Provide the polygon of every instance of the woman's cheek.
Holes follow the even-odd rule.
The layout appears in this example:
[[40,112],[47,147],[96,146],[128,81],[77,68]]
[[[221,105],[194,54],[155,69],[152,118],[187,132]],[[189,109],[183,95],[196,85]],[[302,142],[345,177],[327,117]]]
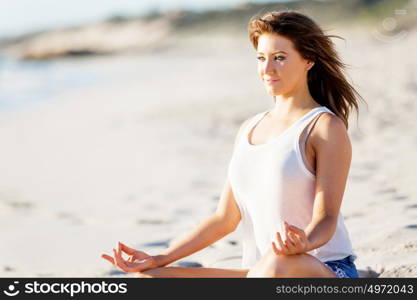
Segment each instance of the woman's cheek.
[[264,74],[263,70],[261,66],[258,66],[258,74],[262,80],[263,77],[263,73]]

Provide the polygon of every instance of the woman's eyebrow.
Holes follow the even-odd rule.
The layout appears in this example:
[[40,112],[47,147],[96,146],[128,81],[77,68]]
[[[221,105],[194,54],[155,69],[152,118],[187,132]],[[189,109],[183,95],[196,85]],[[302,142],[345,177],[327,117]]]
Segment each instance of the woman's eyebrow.
[[[272,54],[280,53],[289,54],[286,52],[281,50],[273,53]],[[259,52],[256,53],[260,54],[264,54],[265,53]]]

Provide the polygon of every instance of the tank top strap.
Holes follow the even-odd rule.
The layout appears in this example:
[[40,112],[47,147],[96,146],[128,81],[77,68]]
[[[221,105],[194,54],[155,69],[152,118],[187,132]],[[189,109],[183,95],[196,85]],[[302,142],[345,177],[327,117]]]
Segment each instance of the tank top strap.
[[[317,117],[324,112],[328,112],[332,114],[334,114],[330,109],[324,106],[320,106],[322,107],[316,107],[318,108],[313,110],[311,114],[308,114],[307,117],[298,124],[297,133],[299,134],[295,135],[298,137],[303,131],[313,120],[317,120]],[[312,126],[311,125],[308,129],[308,130],[305,135],[306,136],[308,136],[309,132],[312,128]]]
[[[294,124],[290,128],[294,126],[296,136],[298,137],[308,124],[318,115],[324,112],[329,112],[333,114],[331,110],[324,106],[320,106],[313,109],[302,117]],[[265,115],[270,111],[266,110],[259,113],[252,117],[244,130],[240,139],[241,143],[247,141],[249,133],[252,129],[258,122],[262,120]]]
[[251,130],[264,116],[270,110],[266,110],[257,114],[252,117],[245,128],[244,128],[242,136],[243,139],[248,138],[248,135]]
[[247,127],[245,128],[248,130],[249,130],[254,126],[255,126],[257,122],[258,122],[263,118],[265,114],[269,112],[269,110],[266,110],[257,114],[253,117],[252,118]]

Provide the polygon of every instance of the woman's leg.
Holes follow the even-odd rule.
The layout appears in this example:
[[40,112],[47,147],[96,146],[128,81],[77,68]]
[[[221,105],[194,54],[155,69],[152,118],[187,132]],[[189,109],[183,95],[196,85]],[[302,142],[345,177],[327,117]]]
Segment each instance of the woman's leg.
[[200,267],[196,268],[184,267],[161,267],[152,269],[142,272],[136,274],[136,277],[141,278],[212,278],[216,277],[223,278],[229,277],[230,278],[242,277],[246,277],[249,270],[245,269],[231,269],[209,268],[204,268]]
[[248,271],[247,277],[263,277],[276,278],[280,277],[293,278],[301,278],[305,277],[309,278],[316,277],[337,277],[333,271],[329,269],[326,265],[312,255],[306,254],[288,255],[290,256],[278,255],[271,249]]
[[309,278],[318,277],[336,277],[335,273],[319,260],[313,256],[308,254],[302,254],[286,256],[282,255],[277,255],[271,248],[250,270],[244,269],[230,269],[208,268],[165,267],[151,269],[143,272],[137,273],[137,277],[142,278],[194,278],[212,278],[217,277],[224,278],[229,277],[233,278],[240,277],[262,277],[275,278],[279,277],[296,278],[301,278],[305,277]]

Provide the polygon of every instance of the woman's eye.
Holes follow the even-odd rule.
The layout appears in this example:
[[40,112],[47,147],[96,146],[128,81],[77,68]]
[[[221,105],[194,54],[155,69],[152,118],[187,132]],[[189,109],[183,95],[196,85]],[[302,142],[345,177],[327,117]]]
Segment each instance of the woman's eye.
[[[281,61],[285,60],[285,57],[281,56],[275,56],[275,59],[279,59],[277,60]],[[257,60],[263,61],[264,59],[265,58],[260,56],[256,58],[259,59]]]

